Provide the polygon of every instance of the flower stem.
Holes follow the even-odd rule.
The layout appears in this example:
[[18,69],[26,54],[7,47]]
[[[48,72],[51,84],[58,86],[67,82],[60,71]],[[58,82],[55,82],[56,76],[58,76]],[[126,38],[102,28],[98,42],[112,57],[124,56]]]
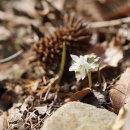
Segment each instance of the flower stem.
[[101,81],[100,68],[100,64],[99,64],[97,72],[98,74],[98,78],[100,90],[102,90],[102,85]]
[[62,54],[60,68],[58,76],[59,74],[59,78],[56,84],[58,87],[60,84],[61,80],[64,70],[65,63],[66,59],[66,48],[65,43],[63,43]]
[[92,88],[92,80],[91,71],[88,71],[87,75],[88,73],[88,76],[89,88]]

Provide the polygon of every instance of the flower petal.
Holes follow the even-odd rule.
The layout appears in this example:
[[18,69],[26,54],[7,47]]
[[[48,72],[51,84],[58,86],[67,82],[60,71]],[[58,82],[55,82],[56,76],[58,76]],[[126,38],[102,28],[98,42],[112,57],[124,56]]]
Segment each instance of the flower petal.
[[79,64],[75,63],[71,65],[69,69],[69,71],[77,71],[79,67]]
[[87,61],[88,55],[85,55],[84,58],[85,61]]
[[88,63],[84,61],[84,65],[86,70],[88,70],[92,68],[91,64]]
[[94,69],[98,68],[98,64],[91,64],[91,68]]
[[84,65],[84,56],[81,56],[80,54],[79,63],[82,65]]
[[83,80],[86,76],[86,72],[84,67],[81,67],[80,69],[81,79]]
[[76,62],[80,61],[79,60],[79,57],[75,55],[71,55],[73,54],[70,55],[72,59]]

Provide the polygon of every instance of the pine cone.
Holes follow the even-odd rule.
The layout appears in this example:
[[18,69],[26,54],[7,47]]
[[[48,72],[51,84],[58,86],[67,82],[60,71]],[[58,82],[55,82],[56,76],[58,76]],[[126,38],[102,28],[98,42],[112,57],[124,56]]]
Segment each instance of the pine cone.
[[69,14],[71,15],[65,15],[63,20],[63,24],[58,28],[56,30],[54,33],[47,37],[42,38],[41,40],[34,44],[34,50],[36,54],[37,59],[42,65],[44,69],[44,70],[49,71],[47,70],[52,70],[55,72],[57,72],[58,71],[61,59],[61,56],[63,44],[64,42],[67,48],[67,58],[66,64],[69,65],[70,63],[70,53],[76,54],[80,54],[87,51],[90,44],[88,43],[90,36],[86,22],[83,21],[83,19],[79,18],[73,14]]

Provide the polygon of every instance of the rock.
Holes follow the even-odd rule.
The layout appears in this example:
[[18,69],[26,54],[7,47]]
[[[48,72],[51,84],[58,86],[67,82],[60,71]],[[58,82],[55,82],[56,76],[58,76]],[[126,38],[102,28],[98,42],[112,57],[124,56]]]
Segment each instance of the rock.
[[64,105],[60,108],[46,120],[41,130],[110,130],[116,118],[116,116],[115,114],[104,109],[96,108],[96,107],[91,105],[78,102],[70,102]]
[[124,105],[120,110],[114,124],[112,128],[112,130],[129,130],[130,115],[130,101],[129,103]]

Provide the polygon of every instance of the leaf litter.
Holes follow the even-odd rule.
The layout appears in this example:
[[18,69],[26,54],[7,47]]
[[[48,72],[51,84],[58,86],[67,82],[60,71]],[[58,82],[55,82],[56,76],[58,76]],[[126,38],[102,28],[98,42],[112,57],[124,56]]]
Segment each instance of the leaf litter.
[[[118,127],[120,120],[125,120],[125,116],[121,116],[122,107],[129,104],[129,70],[130,64],[129,57],[130,51],[129,26],[129,8],[124,4],[122,0],[118,2],[114,1],[115,2],[104,2],[96,0],[91,2],[84,7],[84,1],[82,0],[71,2],[67,0],[56,1],[40,0],[5,1],[3,0],[0,6],[0,23],[1,27],[0,38],[0,63],[0,108],[2,112],[0,117],[1,121],[0,127],[4,130],[5,129],[13,130],[17,129],[24,130],[40,130],[46,119],[61,106],[67,102],[72,101],[78,101],[94,105],[102,109],[107,109],[118,114],[119,118],[114,125]],[[99,70],[94,70],[91,72],[92,78],[92,89],[89,89],[89,81],[87,77],[82,80],[77,81],[74,72],[69,72],[69,68],[72,63],[70,55],[73,54],[78,56],[91,54],[92,52],[102,59]],[[123,121],[122,126],[112,130],[123,130],[124,123],[125,125],[124,130],[127,130],[126,127],[125,121]],[[109,7],[112,5],[117,8],[112,8],[107,14],[105,7]],[[97,22],[101,20],[104,22]],[[23,53],[16,53],[21,51]]]

